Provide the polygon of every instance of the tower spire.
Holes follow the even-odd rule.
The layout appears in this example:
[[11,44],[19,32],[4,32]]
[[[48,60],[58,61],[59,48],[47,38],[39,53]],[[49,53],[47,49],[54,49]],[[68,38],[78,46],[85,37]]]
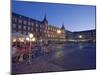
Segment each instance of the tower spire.
[[46,12],[44,16],[44,21],[48,21],[47,20]]
[[43,21],[45,24],[48,24],[48,22],[47,18],[46,13],[45,13]]
[[65,31],[65,27],[63,22],[61,29],[64,29]]

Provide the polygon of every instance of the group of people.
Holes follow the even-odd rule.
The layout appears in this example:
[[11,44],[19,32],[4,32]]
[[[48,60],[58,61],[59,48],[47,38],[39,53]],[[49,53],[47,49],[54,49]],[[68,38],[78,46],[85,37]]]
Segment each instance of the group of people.
[[[22,44],[20,45],[13,45],[12,48],[12,62],[22,62],[28,60],[29,56],[30,45],[28,44]],[[49,54],[52,50],[49,44],[50,43],[35,43],[37,44],[32,44],[31,51],[32,58],[37,57],[35,56],[40,56],[41,54],[44,55]]]

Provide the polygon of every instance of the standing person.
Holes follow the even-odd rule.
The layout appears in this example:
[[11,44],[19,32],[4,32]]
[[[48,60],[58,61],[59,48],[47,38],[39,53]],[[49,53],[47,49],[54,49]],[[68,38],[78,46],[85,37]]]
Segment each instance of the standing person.
[[12,57],[15,57],[16,56],[16,52],[17,52],[16,46],[13,46],[12,49]]
[[25,45],[23,44],[22,46],[21,44],[20,55],[19,61],[22,62],[24,59],[25,49]]
[[17,49],[16,52],[16,56],[15,61],[18,62],[19,62],[20,52],[20,45],[17,45],[16,48]]
[[25,61],[28,57],[29,47],[26,43],[24,46],[24,54],[23,57]]
[[45,40],[44,44],[44,48],[43,46],[44,52],[44,56],[46,53],[47,55],[49,51],[48,46],[49,45],[47,40],[46,42]]
[[11,52],[12,58],[13,63],[14,62],[16,58],[17,49],[15,45],[12,46],[12,52],[11,50],[12,54]]
[[31,50],[32,56],[33,59],[35,56],[35,44],[33,44],[32,47],[32,52]]
[[17,58],[17,62],[22,62],[23,60],[24,50],[23,45],[18,45],[17,50],[17,56],[16,54]]

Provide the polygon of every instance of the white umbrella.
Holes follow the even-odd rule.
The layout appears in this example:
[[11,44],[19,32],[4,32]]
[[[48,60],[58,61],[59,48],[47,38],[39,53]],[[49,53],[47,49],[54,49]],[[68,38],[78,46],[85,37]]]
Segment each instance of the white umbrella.
[[25,38],[26,37],[28,36],[26,35],[24,35],[20,33],[16,32],[14,32],[13,34],[12,32],[12,37],[16,38],[21,37]]
[[24,35],[20,33],[16,32],[12,33],[12,41],[14,41],[18,40],[18,39],[22,41],[26,39],[27,35]]

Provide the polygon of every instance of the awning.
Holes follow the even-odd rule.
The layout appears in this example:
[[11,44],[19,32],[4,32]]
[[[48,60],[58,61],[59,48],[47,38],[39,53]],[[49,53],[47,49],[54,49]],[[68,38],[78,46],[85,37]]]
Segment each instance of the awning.
[[29,35],[24,35],[20,33],[17,32],[13,32],[15,33],[12,33],[12,38],[17,38],[20,37],[25,38]]

